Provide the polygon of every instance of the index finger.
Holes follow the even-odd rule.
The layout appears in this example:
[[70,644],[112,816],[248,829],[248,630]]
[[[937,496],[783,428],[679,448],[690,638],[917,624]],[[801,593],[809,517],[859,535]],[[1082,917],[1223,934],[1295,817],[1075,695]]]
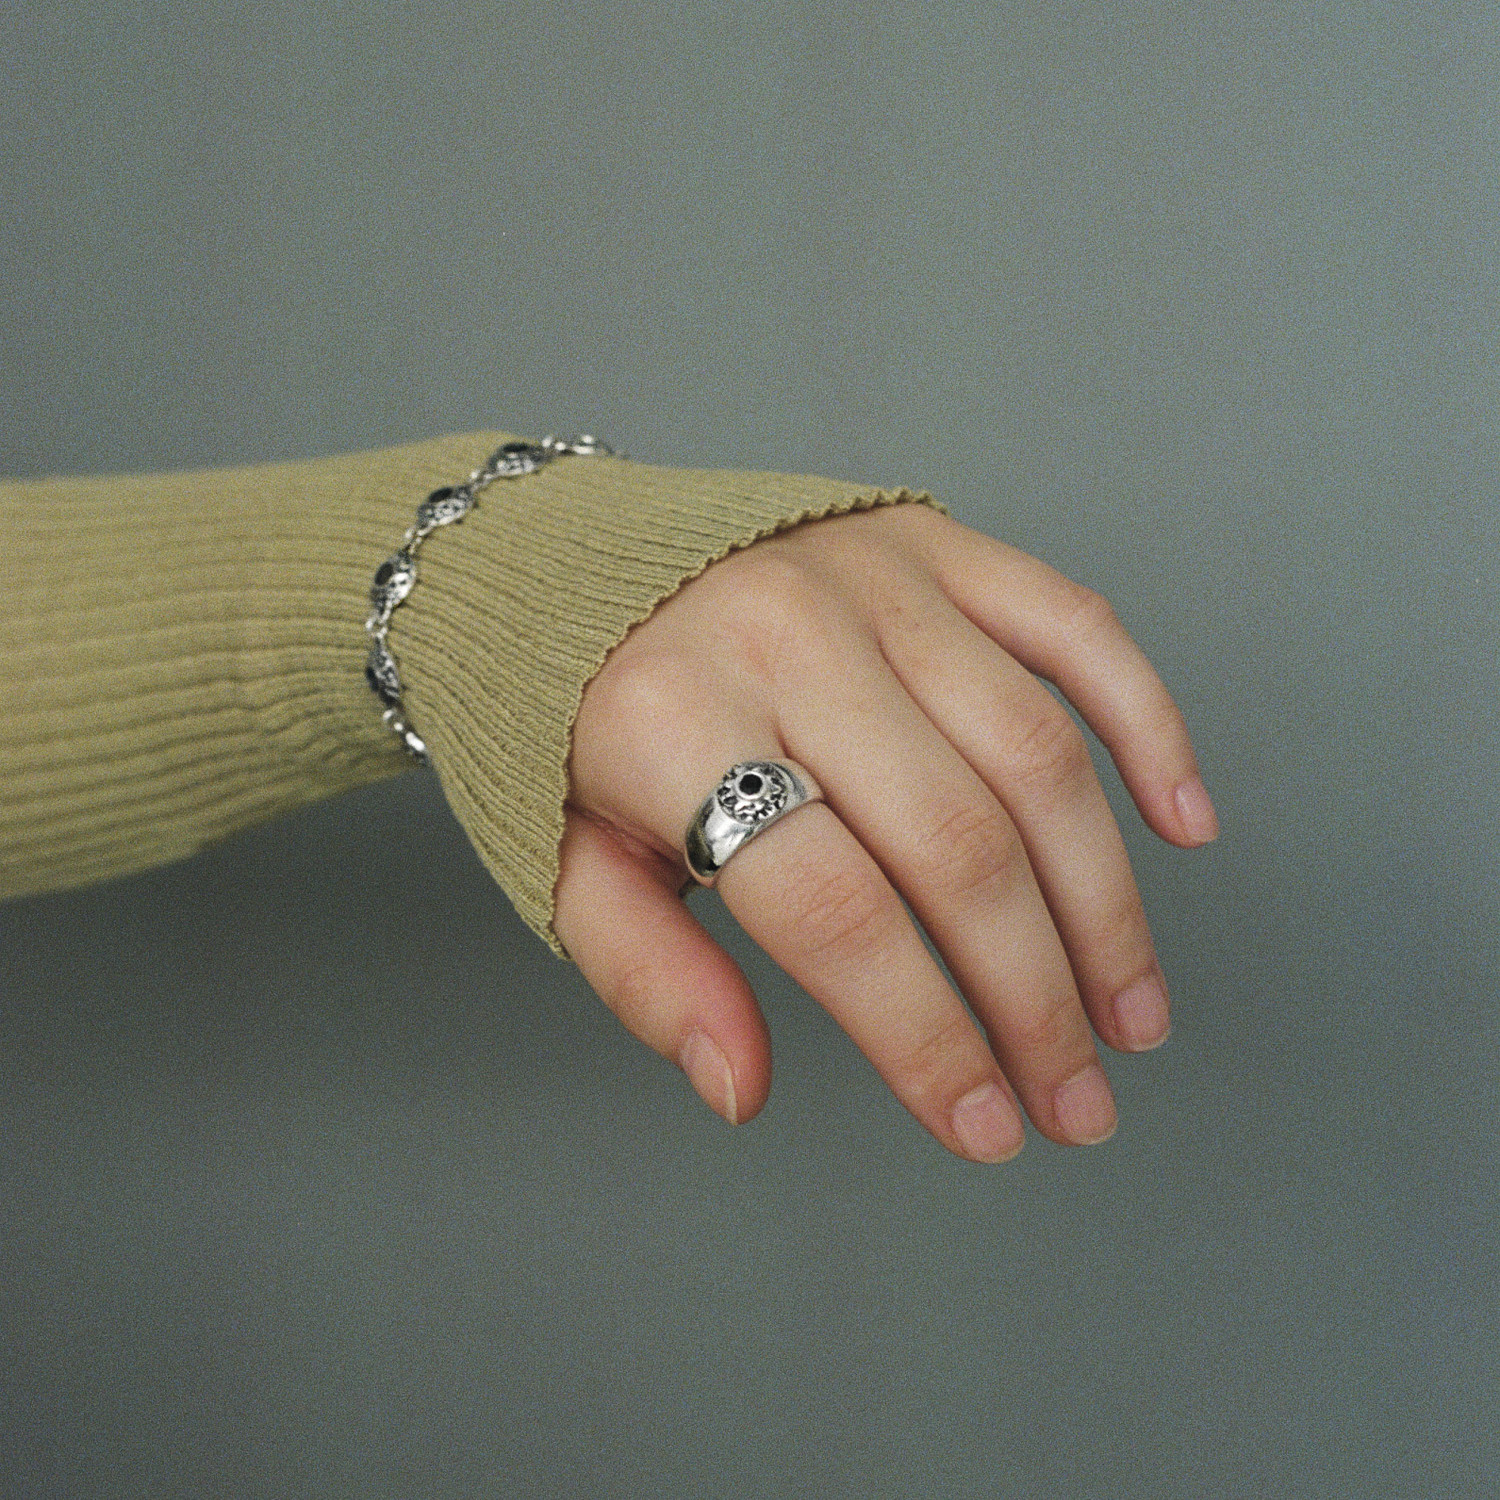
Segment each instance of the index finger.
[[1187,846],[1199,846],[1219,837],[1218,819],[1203,782],[1185,718],[1145,653],[1125,629],[1108,599],[1032,556],[925,507],[910,506],[913,542],[955,607],[1024,666],[1059,688],[1105,745],[1143,818],[1163,839]]

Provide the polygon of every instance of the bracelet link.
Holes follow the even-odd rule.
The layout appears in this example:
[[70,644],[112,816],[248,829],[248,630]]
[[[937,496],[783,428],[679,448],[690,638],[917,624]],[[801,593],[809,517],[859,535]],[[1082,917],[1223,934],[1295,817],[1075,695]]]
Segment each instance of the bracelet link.
[[388,621],[394,608],[408,596],[415,584],[417,576],[415,557],[404,547],[384,562],[376,571],[369,595],[376,614],[383,622]]
[[461,521],[474,504],[473,485],[443,486],[433,492],[418,506],[415,532],[418,540],[439,527]]
[[394,707],[400,707],[401,684],[397,665],[386,644],[384,639],[377,639],[372,643],[365,670],[367,682],[381,701]]
[[552,456],[544,447],[527,442],[520,441],[506,444],[493,455],[485,467],[490,477],[512,478],[521,477],[535,471]]

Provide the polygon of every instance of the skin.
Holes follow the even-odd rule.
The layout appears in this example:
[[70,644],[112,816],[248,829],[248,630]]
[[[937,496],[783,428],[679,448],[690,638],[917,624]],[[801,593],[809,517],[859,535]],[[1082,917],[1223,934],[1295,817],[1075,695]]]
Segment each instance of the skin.
[[[759,756],[792,759],[819,780],[826,802],[800,808],[752,839],[723,867],[716,890],[748,934],[837,1020],[914,1117],[954,1154],[991,1162],[1013,1156],[1023,1143],[1022,1109],[1040,1133],[1061,1144],[1093,1143],[1113,1133],[1117,1115],[1095,1042],[1131,1052],[1159,1045],[1169,1029],[1166,992],[1123,841],[1077,725],[1039,678],[1053,682],[1107,747],[1144,821],[1180,848],[1206,843],[1219,832],[1181,712],[1106,600],[1037,560],[920,504],[899,504],[822,520],[762,540],[712,564],[629,632],[587,687],[575,725],[554,927],[588,982],[635,1036],[685,1069],[709,1105],[733,1124],[754,1118],[769,1097],[770,1033],[745,975],[685,906],[684,834],[702,799],[732,763]],[[958,982],[957,993],[930,957],[902,897]],[[995,1108],[954,1113],[977,1089]]]

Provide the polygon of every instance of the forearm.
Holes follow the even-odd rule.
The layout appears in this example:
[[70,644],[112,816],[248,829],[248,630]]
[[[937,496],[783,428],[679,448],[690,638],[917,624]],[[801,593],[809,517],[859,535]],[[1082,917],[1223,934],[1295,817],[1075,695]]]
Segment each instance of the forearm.
[[303,803],[400,772],[412,764],[384,726],[363,677],[369,577],[409,522],[416,498],[469,460],[473,436],[308,462],[178,473],[51,479],[0,484],[0,533],[9,562],[4,633],[12,678],[0,738],[0,898],[63,889],[160,865]]

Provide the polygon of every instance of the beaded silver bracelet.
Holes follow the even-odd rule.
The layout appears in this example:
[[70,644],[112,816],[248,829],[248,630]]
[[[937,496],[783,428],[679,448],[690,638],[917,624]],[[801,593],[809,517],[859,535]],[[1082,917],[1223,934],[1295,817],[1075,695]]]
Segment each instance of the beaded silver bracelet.
[[565,455],[592,456],[613,455],[614,450],[587,433],[567,440],[548,436],[539,444],[520,441],[504,444],[462,484],[437,488],[418,506],[416,522],[406,531],[401,548],[378,567],[369,593],[373,609],[364,627],[373,640],[364,674],[372,690],[386,706],[382,719],[395,732],[408,752],[423,765],[431,764],[427,746],[405,721],[398,668],[387,642],[391,613],[408,597],[417,580],[416,555],[422,541],[437,528],[462,521],[476,502],[477,496],[496,478],[514,479],[533,472],[552,459]]

